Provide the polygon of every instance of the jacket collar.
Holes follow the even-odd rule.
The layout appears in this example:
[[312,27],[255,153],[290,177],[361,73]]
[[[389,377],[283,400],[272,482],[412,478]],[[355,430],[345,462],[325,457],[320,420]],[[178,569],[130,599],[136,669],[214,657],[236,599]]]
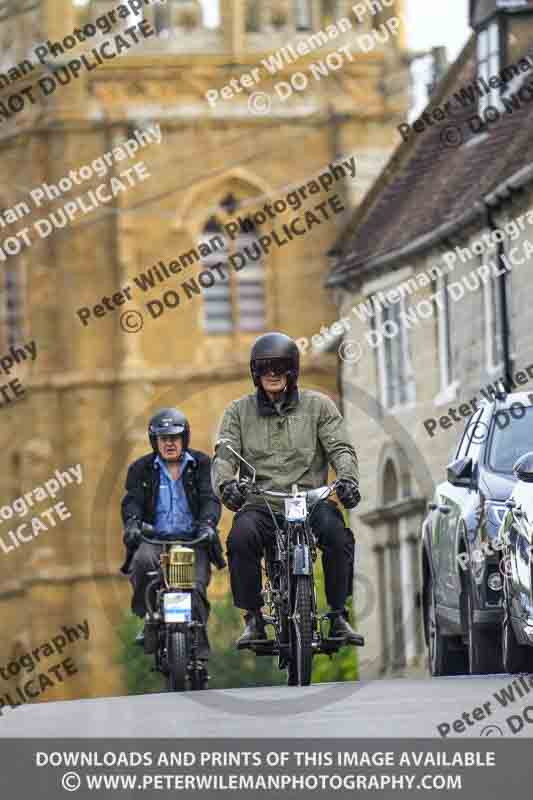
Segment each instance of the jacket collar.
[[[265,392],[262,387],[258,387],[256,394],[256,397],[258,412],[260,416],[274,416],[279,413],[273,403]],[[294,386],[286,392],[279,412],[282,414],[297,406],[299,399],[299,395],[297,386]]]

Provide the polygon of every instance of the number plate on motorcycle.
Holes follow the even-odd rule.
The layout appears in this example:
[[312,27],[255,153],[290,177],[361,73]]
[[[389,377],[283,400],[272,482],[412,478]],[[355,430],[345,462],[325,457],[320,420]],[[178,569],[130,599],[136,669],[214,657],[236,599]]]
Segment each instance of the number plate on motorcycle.
[[173,623],[186,622],[191,622],[191,597],[190,593],[173,592],[164,594],[164,616],[165,622]]
[[307,513],[305,496],[298,496],[298,497],[285,498],[285,513],[286,519],[291,521],[300,520],[305,520]]

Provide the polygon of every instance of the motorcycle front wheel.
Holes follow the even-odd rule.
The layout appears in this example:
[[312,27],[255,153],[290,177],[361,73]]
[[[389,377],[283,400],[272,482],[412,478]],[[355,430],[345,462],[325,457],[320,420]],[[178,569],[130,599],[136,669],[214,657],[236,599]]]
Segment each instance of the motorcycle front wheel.
[[186,684],[188,657],[187,638],[185,633],[178,631],[170,631],[167,635],[168,689],[172,692],[180,692],[186,690]]
[[311,575],[297,575],[296,580],[295,597],[293,611],[294,618],[290,623],[291,655],[288,672],[288,685],[296,685],[307,686],[311,684],[313,650],[312,652],[313,630],[313,591]]

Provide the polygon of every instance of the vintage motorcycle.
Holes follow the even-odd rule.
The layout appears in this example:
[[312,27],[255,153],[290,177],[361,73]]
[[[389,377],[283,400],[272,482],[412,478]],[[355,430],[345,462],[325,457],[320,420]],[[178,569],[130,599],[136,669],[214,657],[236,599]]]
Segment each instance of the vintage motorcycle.
[[[265,587],[262,594],[268,613],[263,615],[266,625],[273,627],[274,639],[252,641],[240,647],[251,649],[258,656],[278,656],[279,669],[288,669],[288,686],[307,686],[311,684],[313,656],[320,653],[332,656],[346,642],[341,638],[328,638],[324,630],[324,625],[331,617],[331,613],[320,614],[318,610],[313,569],[317,556],[317,544],[311,525],[313,512],[319,502],[327,499],[335,491],[337,481],[328,486],[300,492],[294,484],[292,494],[261,489],[256,484],[256,469],[234,450],[228,440],[220,439],[214,448],[224,447],[231,451],[246,467],[246,477],[240,479],[239,484],[250,495],[263,498],[272,516],[275,528],[275,538],[272,546],[268,547],[265,554]],[[279,520],[268,502],[268,497],[284,499],[284,511]],[[359,636],[355,646],[364,646],[364,637]]]
[[[195,548],[208,542],[208,533],[203,534],[195,539],[149,539],[143,533],[154,533],[153,525],[142,523],[142,539],[151,544],[163,545],[159,569],[148,573],[151,580],[146,587],[145,602],[148,611],[145,623],[145,638],[144,653],[155,655],[155,671],[159,671],[166,675],[168,690],[173,692],[207,689],[208,675],[202,662],[198,660],[199,636],[205,625],[193,619],[192,595],[195,585]],[[155,594],[155,605],[151,602]]]

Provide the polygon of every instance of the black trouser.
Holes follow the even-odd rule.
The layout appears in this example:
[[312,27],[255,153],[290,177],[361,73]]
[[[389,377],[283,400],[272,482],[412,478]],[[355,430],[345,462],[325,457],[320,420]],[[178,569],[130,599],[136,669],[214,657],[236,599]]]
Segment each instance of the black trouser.
[[[261,595],[261,559],[265,549],[274,538],[274,524],[268,509],[255,507],[245,507],[235,515],[227,543],[227,551],[230,573],[231,586],[235,607],[248,610],[257,610],[264,605]],[[352,588],[354,565],[354,538],[350,529],[346,528],[343,517],[337,506],[332,501],[321,501],[311,515],[311,525],[321,551],[325,581],[325,591],[328,604],[333,611],[343,609],[347,599],[352,593]]]
[[[131,607],[134,614],[143,618],[146,612],[145,601],[145,593],[147,585],[153,579],[147,577],[147,573],[159,568],[159,557],[163,545],[153,545],[143,541],[139,546],[133,557],[128,574],[133,588],[133,594]],[[210,606],[207,597],[207,588],[209,584],[211,575],[211,567],[208,552],[205,547],[196,547],[195,552],[196,567],[195,588],[192,593],[192,611],[193,619],[204,623],[206,627],[200,633],[199,639],[200,643],[198,658],[207,659],[209,654],[209,643],[207,635],[207,625]]]

